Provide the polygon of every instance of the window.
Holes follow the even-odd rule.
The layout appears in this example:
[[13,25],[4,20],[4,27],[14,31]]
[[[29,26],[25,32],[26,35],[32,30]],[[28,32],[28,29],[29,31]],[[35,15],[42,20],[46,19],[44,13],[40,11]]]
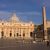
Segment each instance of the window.
[[4,36],[4,32],[2,30],[1,34],[2,38]]
[[1,24],[4,25],[4,23]]
[[18,32],[17,35],[18,37]]
[[23,33],[23,38],[25,35],[25,33]]
[[32,34],[34,33],[30,32],[30,36],[32,37]]
[[12,33],[10,33],[10,38],[12,35]]

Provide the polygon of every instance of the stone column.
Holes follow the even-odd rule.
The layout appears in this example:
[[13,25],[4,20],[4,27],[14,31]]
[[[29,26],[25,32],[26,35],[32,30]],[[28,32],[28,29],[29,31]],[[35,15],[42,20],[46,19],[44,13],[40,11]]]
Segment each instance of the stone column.
[[42,10],[43,22],[44,34],[44,38],[46,42],[48,39],[47,27],[46,18],[46,10],[44,5],[42,9]]

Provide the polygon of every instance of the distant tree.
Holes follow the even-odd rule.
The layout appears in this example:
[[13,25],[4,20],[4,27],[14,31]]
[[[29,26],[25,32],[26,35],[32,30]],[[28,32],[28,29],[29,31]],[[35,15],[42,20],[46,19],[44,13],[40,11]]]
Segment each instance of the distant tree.
[[39,25],[38,24],[37,30],[40,30],[38,31],[43,30],[43,24]]
[[43,37],[43,24],[35,26],[34,34],[36,34],[36,37],[39,37],[37,38],[42,37]]

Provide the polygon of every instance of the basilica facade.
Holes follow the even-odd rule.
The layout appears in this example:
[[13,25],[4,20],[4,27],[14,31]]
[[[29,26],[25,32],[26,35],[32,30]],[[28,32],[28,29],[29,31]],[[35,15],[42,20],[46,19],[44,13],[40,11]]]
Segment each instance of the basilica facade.
[[8,20],[10,21],[3,21],[5,20],[0,21],[0,38],[21,38],[30,39],[32,35],[32,33],[34,30],[34,26],[33,22],[29,21],[31,22],[24,22],[20,21],[18,17],[17,17],[15,13],[14,13],[10,19]]

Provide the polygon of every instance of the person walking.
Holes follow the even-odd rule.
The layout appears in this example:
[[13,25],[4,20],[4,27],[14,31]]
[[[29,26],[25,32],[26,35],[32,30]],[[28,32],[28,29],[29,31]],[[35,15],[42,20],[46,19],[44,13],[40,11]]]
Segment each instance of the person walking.
[[47,46],[49,46],[49,39],[47,42]]

